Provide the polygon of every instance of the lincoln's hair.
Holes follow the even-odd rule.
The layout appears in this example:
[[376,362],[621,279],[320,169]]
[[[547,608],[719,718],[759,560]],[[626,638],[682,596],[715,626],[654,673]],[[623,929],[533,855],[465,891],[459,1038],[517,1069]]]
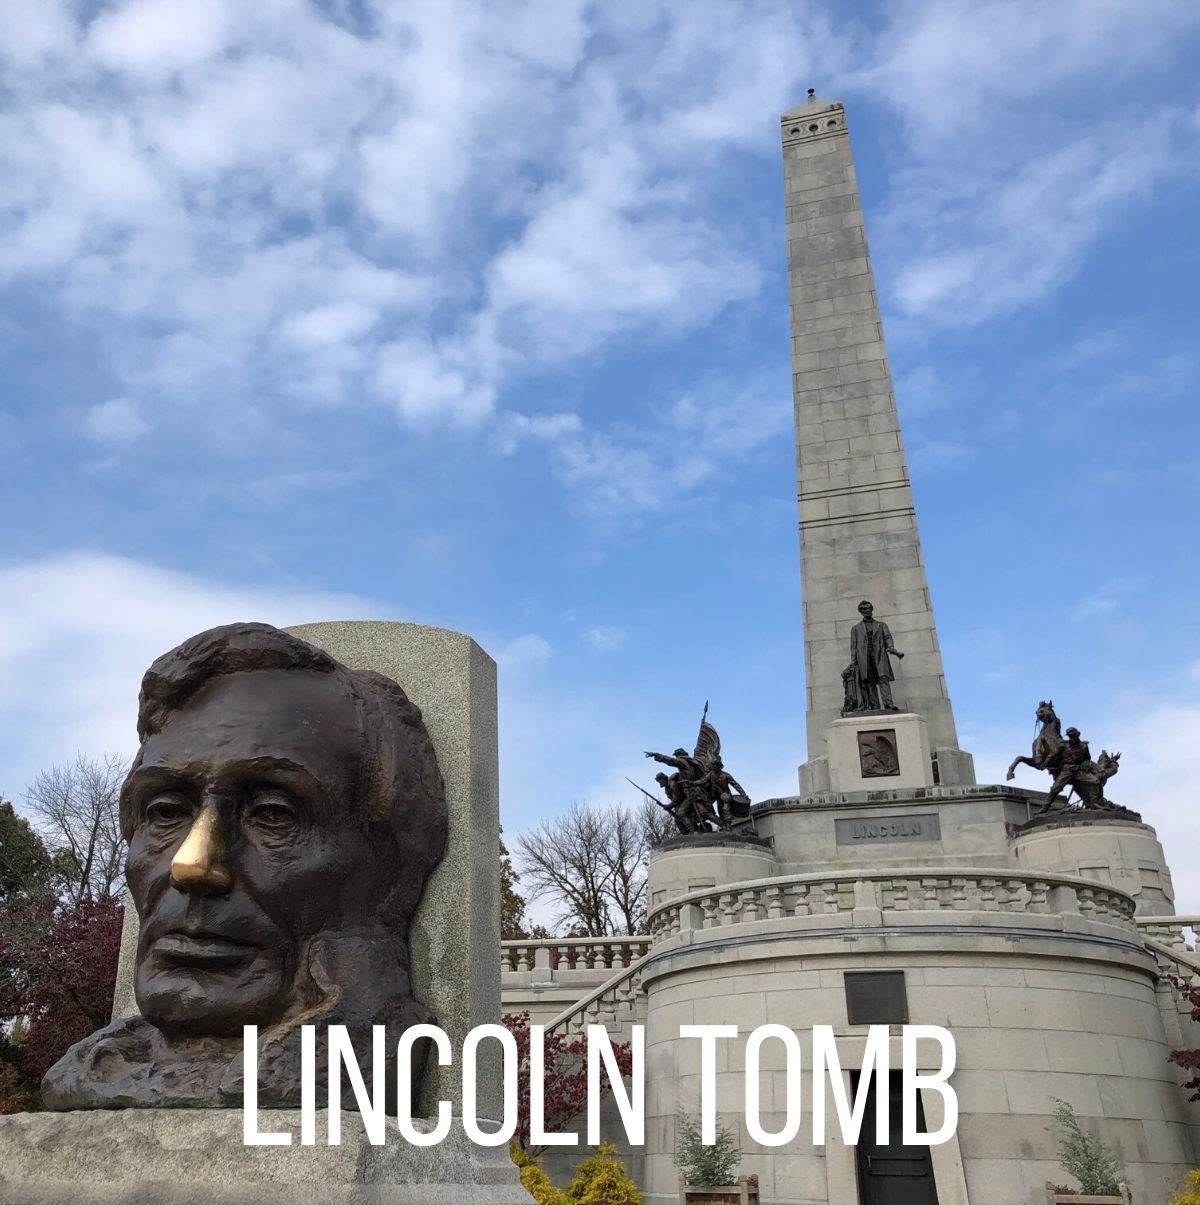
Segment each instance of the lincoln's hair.
[[[332,675],[355,705],[362,737],[361,771],[349,821],[361,823],[378,843],[386,875],[386,895],[381,904],[381,918],[405,931],[430,873],[443,856],[448,822],[444,786],[434,750],[420,712],[397,683],[373,671],[349,669],[318,648],[265,623],[240,623],[214,628],[194,636],[154,661],[141,680],[137,727],[143,750],[148,738],[163,729],[173,714],[183,709],[203,687],[218,678],[237,673],[274,670]],[[132,838],[138,816],[124,792],[121,804],[121,827],[127,840]],[[138,769],[143,754],[140,749],[132,768]],[[403,866],[390,866],[402,853]]]

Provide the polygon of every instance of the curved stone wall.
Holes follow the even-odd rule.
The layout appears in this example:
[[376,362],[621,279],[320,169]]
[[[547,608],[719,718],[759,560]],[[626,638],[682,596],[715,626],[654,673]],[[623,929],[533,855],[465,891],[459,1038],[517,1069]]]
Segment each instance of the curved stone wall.
[[676,897],[728,882],[764,878],[777,873],[778,863],[770,842],[730,834],[713,833],[666,841],[649,860],[647,894],[651,910]]
[[[941,1204],[1025,1205],[1043,1199],[1046,1179],[1064,1180],[1052,1118],[1056,1097],[1072,1102],[1079,1117],[1121,1152],[1139,1200],[1163,1200],[1195,1160],[1189,1108],[1166,1058],[1169,1050],[1155,993],[1156,967],[1137,936],[1130,897],[1081,878],[957,869],[908,872],[900,879],[891,871],[779,877],[681,896],[651,914],[657,942],[640,967],[647,998],[647,1204],[664,1205],[679,1198],[673,1155],[675,1116],[699,1111],[700,1043],[678,1037],[680,1024],[736,1024],[740,1038],[716,1043],[718,1119],[736,1133],[746,1154],[742,1171],[759,1173],[762,1201],[844,1204],[857,1199],[853,1151],[841,1145],[831,1103],[826,1147],[811,1145],[811,1026],[833,1023],[844,1072],[860,1065],[867,1027],[848,1025],[844,984],[846,971],[902,970],[910,1023],[944,1026],[956,1037],[957,1068],[950,1081],[959,1098],[960,1118],[955,1140],[932,1150]],[[798,1031],[804,1052],[804,1121],[797,1139],[784,1148],[759,1148],[742,1129],[745,1035],[766,1022]],[[783,1126],[783,1045],[769,1041],[763,1048],[761,1095],[765,1129]],[[899,1025],[893,1027],[892,1066],[900,1066]]]
[[1118,888],[1134,897],[1139,915],[1165,916],[1174,913],[1174,890],[1162,847],[1153,828],[1146,824],[1125,820],[1099,821],[1077,821],[1067,816],[1021,833],[1012,840],[1010,848],[1011,863],[1018,869],[1080,875]]

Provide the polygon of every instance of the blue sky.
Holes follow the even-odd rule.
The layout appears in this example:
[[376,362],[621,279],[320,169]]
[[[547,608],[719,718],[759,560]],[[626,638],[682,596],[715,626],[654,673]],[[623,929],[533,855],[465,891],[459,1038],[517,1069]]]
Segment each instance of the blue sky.
[[574,800],[628,800],[624,775],[647,777],[641,751],[690,741],[707,698],[732,770],[757,798],[793,792],[804,751],[802,658],[778,115],[813,88],[846,104],[939,630],[962,743],[989,782],[1030,742],[1035,704],[1048,695],[1091,742],[1125,754],[1110,794],[1158,826],[1187,909],[1200,911],[1196,755],[1200,742],[1200,643],[1192,636],[1200,437],[1196,283],[1200,273],[1200,8],[1179,1],[792,3],[524,3],[154,0],[104,4],[9,0],[0,10],[0,793],[17,799],[36,769],[82,751],[131,750],[137,680],[150,659],[199,628],[236,619],[401,618],[470,632],[500,663],[503,823],[514,832]]

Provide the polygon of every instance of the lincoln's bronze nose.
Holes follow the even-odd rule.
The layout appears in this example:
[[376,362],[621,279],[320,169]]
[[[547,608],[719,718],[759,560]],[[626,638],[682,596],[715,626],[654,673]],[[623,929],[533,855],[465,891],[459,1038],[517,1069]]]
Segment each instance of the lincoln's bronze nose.
[[188,835],[171,862],[171,883],[182,890],[219,894],[229,890],[232,880],[228,864],[228,849],[222,820],[216,808],[210,805],[203,807],[195,819]]

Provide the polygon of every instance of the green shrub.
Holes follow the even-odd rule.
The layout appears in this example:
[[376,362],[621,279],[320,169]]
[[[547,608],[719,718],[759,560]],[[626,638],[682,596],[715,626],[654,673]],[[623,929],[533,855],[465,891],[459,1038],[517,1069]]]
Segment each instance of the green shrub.
[[676,1118],[676,1164],[684,1174],[688,1185],[696,1187],[709,1187],[734,1183],[742,1155],[732,1133],[723,1126],[717,1125],[714,1144],[708,1147],[702,1143],[700,1127],[694,1119],[683,1116]]
[[634,1182],[626,1174],[622,1161],[616,1157],[616,1147],[610,1144],[602,1144],[594,1148],[594,1153],[576,1166],[574,1178],[564,1191],[562,1199],[570,1205],[588,1205],[595,1202],[615,1203],[615,1205],[641,1205],[642,1197]]
[[1088,1195],[1118,1195],[1120,1183],[1126,1178],[1123,1160],[1108,1148],[1107,1144],[1097,1135],[1086,1132],[1079,1126],[1072,1105],[1056,1098],[1055,1117],[1065,1133],[1060,1145],[1061,1164],[1067,1172],[1079,1180],[1082,1193]]
[[1200,1205],[1200,1169],[1189,1171],[1184,1189],[1173,1197],[1168,1205]]
[[520,1176],[523,1187],[541,1205],[565,1205],[566,1198],[552,1183],[541,1167],[541,1160],[522,1148],[516,1141],[510,1141],[509,1146],[510,1157],[520,1170]]

